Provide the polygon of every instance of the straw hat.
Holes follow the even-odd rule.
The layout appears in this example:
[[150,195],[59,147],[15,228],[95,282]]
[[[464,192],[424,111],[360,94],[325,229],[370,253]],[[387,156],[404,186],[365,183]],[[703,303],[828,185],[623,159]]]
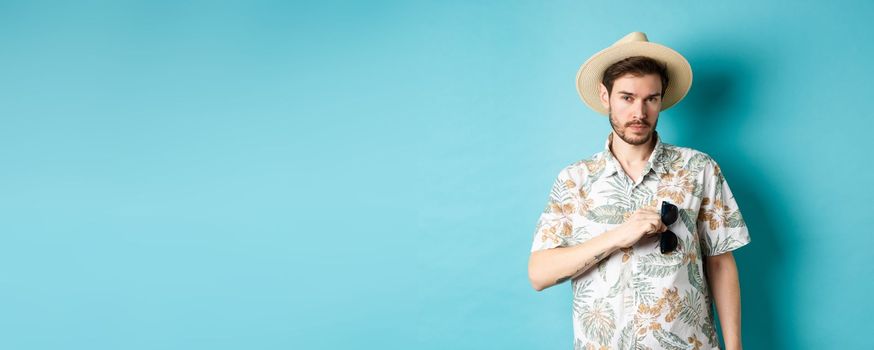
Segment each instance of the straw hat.
[[661,110],[666,110],[684,98],[692,84],[692,73],[690,65],[684,57],[674,50],[662,45],[649,42],[645,33],[639,32],[632,32],[605,49],[591,56],[580,68],[577,74],[576,83],[577,91],[584,102],[591,108],[600,114],[607,115],[608,111],[601,104],[599,96],[599,86],[602,82],[604,71],[611,65],[623,59],[633,56],[646,56],[666,64],[669,81],[667,88],[663,97]]

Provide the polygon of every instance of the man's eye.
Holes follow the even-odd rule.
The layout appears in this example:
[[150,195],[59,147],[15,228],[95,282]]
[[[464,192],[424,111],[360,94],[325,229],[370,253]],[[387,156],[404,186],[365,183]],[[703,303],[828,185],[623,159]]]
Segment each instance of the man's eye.
[[622,96],[623,100],[630,101],[631,99],[631,97],[629,96],[623,96],[623,98]]

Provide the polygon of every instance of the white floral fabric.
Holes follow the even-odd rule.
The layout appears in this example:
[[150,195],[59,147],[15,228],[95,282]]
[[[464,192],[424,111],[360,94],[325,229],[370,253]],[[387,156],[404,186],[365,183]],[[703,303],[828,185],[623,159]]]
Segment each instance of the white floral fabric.
[[723,254],[748,244],[750,240],[748,230],[734,197],[718,165],[709,155],[693,149],[662,143],[658,133],[654,134],[657,144],[636,183],[626,174],[610,151],[612,132],[603,150],[589,158],[572,163],[560,171],[552,187],[547,204],[537,223],[531,251],[578,245],[624,223],[636,209],[649,206],[659,209],[662,200],[670,202],[679,207],[679,219],[668,228],[678,236],[678,249],[668,254],[660,253],[658,236],[642,240],[630,248],[617,251],[577,278],[572,280],[574,349],[718,349],[711,305],[712,301],[702,262],[703,257]]

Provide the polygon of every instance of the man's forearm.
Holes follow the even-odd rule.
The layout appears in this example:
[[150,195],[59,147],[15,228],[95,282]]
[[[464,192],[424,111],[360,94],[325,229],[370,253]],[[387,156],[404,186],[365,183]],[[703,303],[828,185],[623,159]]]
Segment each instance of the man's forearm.
[[583,243],[572,247],[562,247],[537,251],[531,254],[529,262],[529,278],[534,289],[538,291],[577,277],[595,266],[598,262],[607,257],[620,248],[620,240],[613,230],[606,232]]
[[733,256],[730,252],[716,257],[708,257],[707,267],[710,289],[715,301],[725,343],[726,350],[737,350],[742,349],[741,340],[741,313],[740,290],[737,267]]

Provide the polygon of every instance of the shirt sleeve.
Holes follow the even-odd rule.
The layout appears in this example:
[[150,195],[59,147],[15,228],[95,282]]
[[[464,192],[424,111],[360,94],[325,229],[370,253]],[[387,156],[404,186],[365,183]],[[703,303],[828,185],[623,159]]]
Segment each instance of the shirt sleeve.
[[573,197],[568,186],[571,182],[566,169],[563,169],[556,178],[551,189],[546,205],[537,222],[531,252],[541,250],[567,246],[573,231],[573,222],[571,217],[576,207]]
[[750,240],[748,229],[735,199],[718,164],[711,158],[704,167],[704,190],[697,220],[697,228],[699,235],[702,239],[702,251],[705,256],[715,256],[729,252],[748,244]]

